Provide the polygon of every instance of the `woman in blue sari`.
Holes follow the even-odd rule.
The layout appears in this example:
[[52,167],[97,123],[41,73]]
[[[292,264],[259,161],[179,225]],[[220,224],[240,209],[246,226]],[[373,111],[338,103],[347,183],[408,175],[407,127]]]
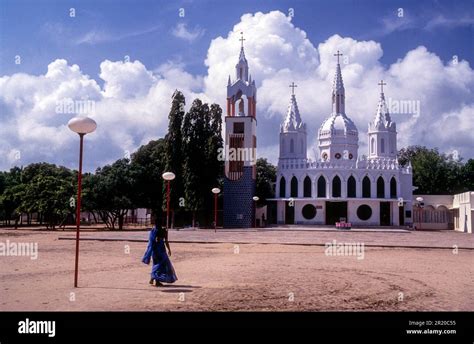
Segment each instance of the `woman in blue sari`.
[[158,225],[158,230],[156,226],[150,231],[148,245],[142,261],[142,263],[149,264],[152,257],[153,265],[151,273],[151,278],[149,283],[157,286],[162,286],[161,282],[168,283],[174,283],[177,279],[174,269],[166,252],[167,247],[169,256],[171,256],[171,251],[169,243],[167,230]]

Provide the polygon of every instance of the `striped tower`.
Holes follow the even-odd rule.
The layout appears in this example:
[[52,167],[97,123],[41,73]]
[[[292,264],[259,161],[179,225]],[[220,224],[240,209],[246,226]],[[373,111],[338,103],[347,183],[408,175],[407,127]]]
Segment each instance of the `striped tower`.
[[225,119],[225,144],[226,151],[224,188],[223,192],[224,200],[224,215],[223,224],[225,228],[249,228],[254,226],[255,214],[255,205],[253,199],[255,195],[256,185],[256,103],[257,92],[255,82],[249,73],[248,63],[245,55],[243,43],[245,39],[241,37],[241,48],[238,62],[235,68],[235,78],[233,82],[229,76],[227,88],[227,111]]

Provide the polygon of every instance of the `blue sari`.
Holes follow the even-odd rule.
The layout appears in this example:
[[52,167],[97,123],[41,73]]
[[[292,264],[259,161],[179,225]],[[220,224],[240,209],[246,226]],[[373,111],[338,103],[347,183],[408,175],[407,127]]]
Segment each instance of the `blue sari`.
[[149,237],[148,245],[146,251],[142,259],[142,263],[149,264],[152,257],[153,261],[153,265],[151,273],[151,278],[156,280],[156,281],[168,283],[174,283],[177,279],[174,269],[168,256],[166,252],[165,243],[165,238],[157,238],[158,231],[155,226],[151,231]]

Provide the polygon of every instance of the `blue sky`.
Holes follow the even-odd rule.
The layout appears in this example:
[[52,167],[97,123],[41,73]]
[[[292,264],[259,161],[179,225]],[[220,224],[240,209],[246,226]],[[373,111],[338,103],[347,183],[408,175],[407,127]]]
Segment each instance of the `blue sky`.
[[[43,73],[49,62],[60,57],[77,64],[90,76],[98,75],[100,62],[105,59],[118,60],[127,54],[133,59],[139,59],[151,70],[170,59],[182,61],[189,72],[203,74],[206,70],[203,63],[211,40],[216,37],[225,35],[240,18],[243,13],[264,12],[279,10],[286,14],[293,7],[295,15],[292,23],[306,31],[311,41],[320,42],[335,33],[357,39],[375,39],[384,46],[384,54],[381,61],[386,64],[394,62],[408,51],[422,44],[446,61],[457,55],[469,61],[474,61],[473,1],[371,1],[367,0],[353,1],[260,1],[244,0],[232,2],[231,6],[228,1],[125,1],[99,0],[89,1],[1,0],[1,48],[0,63],[2,75],[8,75],[19,71],[34,74]],[[178,22],[184,22],[190,30],[203,30],[203,35],[191,43],[177,39],[171,32]],[[398,8],[404,8],[404,15],[412,19],[412,24],[390,32],[383,19],[391,18]],[[441,15],[448,20],[458,21],[462,18],[471,19],[471,25],[449,23],[432,28],[426,28],[428,22]],[[80,43],[81,38],[92,32],[97,32],[96,40]],[[23,57],[21,67],[11,63],[14,56],[19,54]],[[76,8],[76,18],[69,18],[69,8]],[[183,18],[179,16],[179,8],[186,10]]]
[[[421,117],[393,114],[399,129],[399,147],[411,144],[423,144],[450,153],[454,151],[467,158],[474,157],[474,70],[474,6],[472,1],[295,1],[154,1],[134,0],[122,1],[102,0],[90,1],[0,0],[0,169],[42,160],[75,167],[74,139],[64,126],[70,116],[54,115],[54,103],[65,97],[96,100],[99,112],[96,117],[100,129],[88,143],[92,158],[85,166],[90,170],[126,155],[148,140],[165,135],[170,94],[177,88],[182,89],[189,105],[195,96],[224,105],[227,76],[232,73],[238,54],[238,33],[245,28],[246,54],[259,89],[258,116],[259,154],[277,162],[279,124],[284,118],[289,98],[287,85],[292,81],[298,82],[297,97],[303,120],[308,123],[308,143],[315,144],[317,130],[330,111],[330,87],[334,69],[332,52],[341,48],[351,60],[343,70],[346,87],[348,113],[359,128],[360,154],[365,153],[366,128],[377,104],[377,80],[388,80],[387,95],[396,101],[406,99],[421,103]],[[453,65],[453,55],[460,64]],[[69,16],[71,7],[76,17]],[[15,63],[18,55],[22,63]]]

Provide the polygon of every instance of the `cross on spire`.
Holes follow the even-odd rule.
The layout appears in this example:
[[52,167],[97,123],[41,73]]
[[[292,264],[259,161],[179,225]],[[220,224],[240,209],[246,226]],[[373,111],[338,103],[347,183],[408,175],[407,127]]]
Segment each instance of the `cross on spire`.
[[381,86],[381,93],[383,93],[383,86],[387,84],[382,80],[377,84]]
[[243,48],[243,43],[246,39],[243,38],[243,32],[239,33],[241,34],[241,38],[238,40],[241,41],[241,48]]
[[333,55],[336,56],[337,56],[337,62],[339,65],[339,57],[343,55],[343,54],[339,52],[339,49],[336,54]]
[[297,86],[298,87],[293,81],[291,85],[288,86],[291,88],[292,88],[292,95],[294,95],[294,90]]

